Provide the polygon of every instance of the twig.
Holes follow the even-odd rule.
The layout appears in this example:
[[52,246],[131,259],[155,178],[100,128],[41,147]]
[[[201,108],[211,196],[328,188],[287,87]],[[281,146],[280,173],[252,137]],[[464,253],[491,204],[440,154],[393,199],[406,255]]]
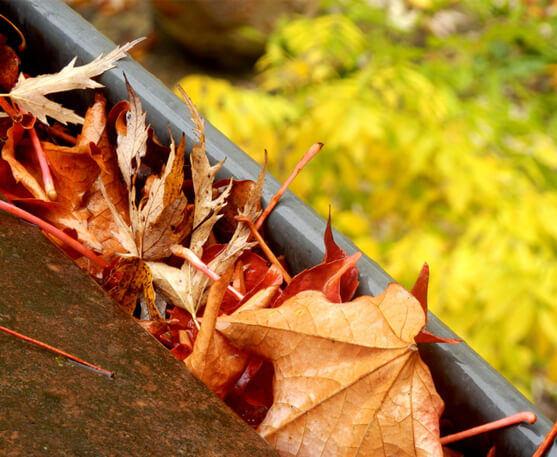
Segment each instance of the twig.
[[238,216],[234,218],[239,222],[243,222],[247,224],[251,231],[253,237],[258,241],[259,245],[271,263],[275,264],[280,270],[286,283],[289,284],[292,279],[291,277],[268,246],[254,224],[249,218]]
[[10,118],[15,119],[21,119],[21,113],[20,113],[14,108],[12,106],[6,99],[4,96],[0,96],[0,107],[7,113]]
[[29,128],[29,135],[31,139],[35,153],[39,163],[42,175],[42,178],[46,193],[51,200],[57,200],[57,193],[54,184],[52,176],[47,159],[39,139],[36,131],[34,127]]
[[[185,247],[181,247],[181,249],[173,251],[174,254],[188,261],[193,266],[214,281],[218,281],[220,277],[217,273],[208,268],[206,264],[189,249]],[[244,299],[244,295],[242,294],[229,284],[226,289],[235,296],[240,301]]]
[[49,132],[53,135],[65,141],[70,144],[74,145],[77,143],[77,139],[73,136],[56,127],[49,127]]
[[265,220],[277,204],[279,200],[285,192],[290,184],[303,168],[323,147],[323,143],[318,142],[312,145],[295,167],[291,175],[287,178],[278,191],[271,199],[269,203],[255,224],[256,229],[260,230]]
[[0,17],[10,24],[19,36],[21,41],[20,45],[18,46],[18,50],[23,52],[26,48],[26,42],[24,34],[21,31],[14,23],[4,16],[4,15],[0,14]]
[[542,457],[546,451],[547,451],[554,441],[557,435],[557,423],[556,421],[534,454],[533,457]]
[[45,231],[57,238],[71,248],[78,252],[85,257],[89,259],[103,269],[108,267],[108,263],[103,259],[95,254],[90,250],[76,240],[72,238],[61,230],[57,228],[45,221],[24,210],[2,200],[0,200],[0,209],[5,211],[38,226]]
[[100,372],[110,377],[110,378],[114,378],[115,373],[111,371],[107,370],[83,360],[66,352],[61,350],[42,342],[26,336],[17,332],[2,326],[0,326],[0,331],[1,331],[30,343],[46,349],[63,356],[71,360],[88,367]]
[[532,411],[523,411],[501,419],[475,427],[453,434],[441,437],[440,441],[442,445],[444,445],[475,436],[484,433],[520,423],[526,421],[532,424],[537,420],[537,416]]

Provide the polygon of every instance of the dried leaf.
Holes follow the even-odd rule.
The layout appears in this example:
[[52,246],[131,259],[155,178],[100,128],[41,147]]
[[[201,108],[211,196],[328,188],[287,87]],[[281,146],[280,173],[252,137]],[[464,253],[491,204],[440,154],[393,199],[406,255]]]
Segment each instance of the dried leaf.
[[146,125],[146,114],[142,109],[141,101],[134,91],[126,79],[126,85],[128,93],[129,105],[129,109],[125,113],[125,131],[118,132],[117,141],[117,155],[119,167],[129,191],[131,192],[133,187],[133,181],[141,162],[141,158],[146,154],[146,144],[148,136],[148,129]]
[[15,154],[16,148],[23,135],[24,129],[19,123],[15,123],[7,130],[7,139],[2,149],[2,159],[6,161],[10,166],[13,177],[17,183],[21,183],[31,194],[35,198],[45,201],[50,201],[42,187],[42,185],[33,174],[29,172],[25,166],[17,160]]
[[188,299],[188,282],[189,278],[185,275],[183,270],[171,266],[161,262],[151,262],[147,262],[151,270],[154,283],[158,289],[160,289],[173,305],[185,309],[194,317],[196,313],[192,303]]
[[129,315],[133,314],[140,296],[144,295],[152,319],[159,319],[160,315],[155,305],[155,293],[152,284],[151,272],[147,264],[142,260],[138,258],[121,258],[110,272],[105,282],[104,287],[108,293]]
[[168,256],[172,245],[180,243],[190,232],[191,226],[188,222],[185,212],[187,204],[187,200],[182,191],[185,144],[183,137],[177,149],[172,138],[168,160],[161,177],[153,176],[149,184],[149,191],[140,204],[140,220],[143,227],[142,238],[140,242],[142,254],[145,259],[153,260]]
[[[128,225],[128,224],[111,201],[100,177],[96,183],[99,187],[107,205],[112,215],[113,220],[117,229],[113,234],[113,235],[130,256],[134,257],[140,257],[140,252],[136,243],[135,235],[132,226]],[[136,204],[133,203],[129,203],[130,208]]]
[[183,138],[177,149],[172,139],[168,160],[160,176],[151,175],[145,184],[144,194],[137,206],[136,185],[137,171],[146,152],[148,133],[148,129],[145,124],[145,114],[142,110],[141,101],[128,83],[129,108],[126,112],[123,106],[119,108],[116,123],[117,140],[118,144],[116,151],[119,169],[125,181],[128,193],[129,216],[126,220],[106,195],[108,206],[112,214],[117,229],[114,235],[123,247],[132,255],[148,260],[156,260],[170,255],[170,246],[180,243],[190,230],[186,211],[187,201],[181,189],[183,180],[183,167],[185,144]]
[[5,39],[2,35],[0,42],[0,90],[10,90],[16,82],[18,77],[19,71],[20,59],[16,52],[9,46],[5,44]]
[[215,224],[219,218],[219,213],[226,203],[226,199],[230,191],[230,186],[217,196],[217,198],[213,199],[213,183],[216,174],[222,166],[222,162],[211,167],[205,152],[205,145],[204,122],[191,100],[183,90],[179,87],[182,96],[190,111],[196,130],[198,142],[194,143],[190,157],[195,198],[195,206],[193,220],[193,230],[190,245],[190,249],[200,258],[204,247],[203,246],[207,240]]
[[25,111],[33,115],[42,122],[47,123],[47,116],[57,120],[64,124],[68,122],[81,124],[85,120],[73,111],[64,107],[60,104],[49,100],[45,95],[76,89],[97,88],[103,85],[91,79],[114,67],[116,61],[125,57],[127,51],[144,38],[140,38],[115,49],[105,56],[100,56],[88,64],[76,67],[75,64],[77,57],[73,59],[67,66],[57,73],[26,78],[20,73],[17,83],[9,93],[4,95],[8,96],[14,101]]
[[191,355],[185,361],[186,365],[191,372],[216,394],[222,398],[226,396],[242,373],[249,358],[248,354],[235,348],[220,334],[214,331],[215,323],[220,306],[232,275],[232,269],[229,269],[222,277],[211,286],[200,330],[195,341]]
[[425,316],[420,305],[414,297],[399,285],[393,283],[378,297],[362,297],[340,305],[329,302],[321,292],[311,291],[299,293],[278,308],[249,311],[219,318],[215,327],[236,346],[270,359],[274,364],[275,376],[273,381],[274,403],[258,430],[283,456],[375,456],[379,455],[442,456],[442,450],[439,440],[439,418],[443,408],[442,401],[436,392],[427,366],[420,359],[414,339],[425,323]]

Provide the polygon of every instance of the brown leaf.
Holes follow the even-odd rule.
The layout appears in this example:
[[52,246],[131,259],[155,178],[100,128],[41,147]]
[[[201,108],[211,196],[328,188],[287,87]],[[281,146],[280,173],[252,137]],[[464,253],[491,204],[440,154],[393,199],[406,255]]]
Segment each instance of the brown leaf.
[[148,129],[145,124],[145,116],[139,98],[126,81],[129,100],[129,111],[124,104],[118,108],[117,115],[111,113],[109,117],[116,116],[114,132],[116,132],[118,145],[116,150],[119,169],[124,179],[128,195],[128,217],[124,218],[111,200],[107,190],[100,184],[101,189],[106,195],[107,203],[115,223],[116,230],[113,235],[129,254],[148,260],[156,260],[170,255],[170,247],[182,241],[189,233],[191,228],[186,210],[187,200],[182,191],[185,142],[183,137],[177,149],[172,138],[167,162],[160,175],[152,175],[146,180],[140,202],[136,204],[137,199],[136,188],[137,174],[146,151],[148,135]]
[[19,71],[20,59],[15,51],[9,46],[5,44],[5,39],[3,36],[0,45],[0,89],[9,91],[16,82],[18,77]]
[[220,334],[214,331],[217,315],[232,274],[231,267],[222,277],[211,286],[200,330],[195,341],[191,355],[185,359],[186,366],[195,376],[203,382],[216,394],[222,398],[226,396],[242,373],[249,358],[248,354],[235,348]]
[[21,140],[23,135],[24,129],[19,123],[15,123],[7,130],[7,139],[2,149],[2,157],[9,165],[11,169],[13,177],[17,183],[21,183],[31,194],[35,198],[46,201],[50,201],[49,200],[43,188],[42,183],[31,173],[27,169],[23,164],[16,159],[16,148]]
[[95,181],[99,173],[99,169],[94,160],[90,157],[88,153],[78,153],[77,149],[60,146],[50,143],[42,142],[43,149],[48,159],[57,195],[56,200],[70,210],[73,210],[81,206],[82,199]]
[[204,122],[191,100],[183,90],[178,86],[182,96],[191,114],[196,130],[198,142],[194,143],[190,157],[195,198],[195,205],[193,221],[193,225],[194,229],[191,237],[190,248],[198,257],[201,257],[203,246],[207,240],[215,224],[218,220],[220,211],[226,204],[226,199],[230,191],[230,185],[213,200],[213,184],[215,176],[221,167],[223,161],[211,167],[205,152],[205,143]]
[[171,246],[179,243],[191,232],[191,221],[188,221],[186,212],[187,200],[182,191],[184,154],[185,150],[185,142],[183,137],[176,151],[173,139],[172,141],[168,161],[160,178],[156,176],[151,177],[146,195],[142,200],[139,207],[141,225],[143,224],[140,243],[142,255],[145,259],[154,260],[169,256]]
[[270,359],[274,364],[275,376],[273,381],[274,403],[258,430],[283,456],[404,456],[442,456],[442,450],[439,440],[439,417],[443,408],[442,401],[436,392],[428,369],[419,356],[413,339],[425,323],[425,315],[418,301],[398,284],[392,284],[378,297],[360,297],[350,302],[339,304],[330,303],[321,292],[309,291],[299,293],[278,308],[249,311],[219,318],[216,327],[236,346]]
[[159,313],[155,305],[155,293],[153,288],[151,272],[147,264],[142,260],[138,258],[120,258],[105,280],[104,288],[113,299],[121,306],[124,311],[130,315],[134,313],[140,295],[144,295],[148,309],[151,315],[151,319],[160,319]]

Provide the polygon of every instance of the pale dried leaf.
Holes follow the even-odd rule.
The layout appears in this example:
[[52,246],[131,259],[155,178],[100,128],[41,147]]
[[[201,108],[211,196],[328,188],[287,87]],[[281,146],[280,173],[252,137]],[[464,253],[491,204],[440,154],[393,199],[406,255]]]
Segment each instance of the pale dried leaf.
[[160,289],[165,296],[169,299],[172,304],[188,311],[194,317],[196,311],[193,307],[191,300],[188,300],[188,285],[190,278],[188,278],[183,270],[173,267],[161,262],[147,262],[151,270],[154,283],[157,289]]
[[141,158],[146,154],[146,144],[148,136],[148,129],[146,125],[146,114],[142,109],[141,101],[134,91],[130,84],[126,80],[130,108],[126,114],[126,135],[119,134],[117,137],[117,155],[119,168],[130,193],[133,188],[133,179],[141,163]]
[[[250,242],[251,236],[251,231],[248,225],[243,222],[239,222],[229,242],[221,253],[214,259],[210,262],[209,267],[218,274],[220,274],[227,269],[241,256],[244,251],[250,249],[256,245],[256,242]],[[249,219],[255,223],[261,212],[261,207],[260,203],[262,194],[266,169],[266,160],[254,186],[253,191],[242,209],[240,210],[238,215]]]
[[192,172],[192,177],[195,196],[195,205],[193,221],[193,225],[194,229],[191,237],[190,248],[197,256],[201,256],[203,247],[213,228],[219,217],[219,213],[226,203],[226,199],[230,191],[231,186],[224,190],[217,198],[213,199],[213,183],[216,174],[222,166],[223,161],[211,167],[205,151],[205,144],[204,123],[196,108],[191,100],[179,85],[178,87],[182,96],[191,113],[192,119],[196,127],[195,133],[196,133],[199,141],[194,143],[190,157]]
[[139,257],[139,253],[132,228],[129,226],[120,214],[117,209],[111,201],[107,193],[101,178],[99,176],[97,183],[107,204],[117,228],[117,229],[113,235],[127,252],[130,255],[134,257]]
[[361,297],[351,302],[339,304],[329,302],[322,293],[315,291],[301,292],[277,308],[247,311],[219,318],[216,327],[237,347],[251,351],[272,360],[275,370],[273,385],[274,403],[258,430],[282,456],[320,456],[325,457],[394,455],[415,456],[442,456],[439,438],[439,420],[443,407],[442,401],[436,392],[427,366],[420,359],[414,339],[425,323],[425,315],[418,301],[398,284],[392,284],[378,297]]
[[15,87],[7,95],[25,111],[33,115],[42,122],[47,123],[47,116],[57,120],[62,123],[83,123],[83,118],[71,110],[66,108],[59,104],[48,99],[46,95],[69,90],[103,87],[101,84],[91,79],[114,67],[116,61],[125,57],[127,51],[144,38],[140,38],[115,49],[105,56],[101,55],[88,64],[75,67],[76,57],[60,71],[54,74],[42,75],[26,79],[21,72]]

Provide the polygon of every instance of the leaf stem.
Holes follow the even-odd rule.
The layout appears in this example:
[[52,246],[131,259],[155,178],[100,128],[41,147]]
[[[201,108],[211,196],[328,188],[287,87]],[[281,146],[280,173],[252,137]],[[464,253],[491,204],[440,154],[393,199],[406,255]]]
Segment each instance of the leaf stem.
[[323,143],[318,142],[312,145],[295,167],[291,174],[285,181],[275,195],[271,199],[268,205],[255,223],[256,230],[260,230],[265,220],[277,204],[279,200],[285,192],[290,184],[303,168],[323,147]]
[[107,267],[108,263],[103,259],[92,252],[78,241],[72,238],[61,230],[32,214],[14,205],[1,200],[0,201],[0,209],[36,225],[48,233],[57,238],[71,248],[78,252],[85,257],[89,259],[103,269]]
[[21,42],[17,49],[20,51],[24,51],[26,48],[26,42],[25,37],[21,31],[15,24],[2,14],[0,14],[0,17],[10,24],[17,34],[19,35]]
[[555,422],[551,429],[547,434],[542,442],[533,455],[533,457],[542,457],[549,448],[554,441],[557,435],[557,422]]
[[259,245],[271,263],[275,264],[280,270],[286,283],[289,284],[292,279],[291,277],[277,258],[259,233],[256,227],[253,222],[249,219],[242,216],[238,216],[234,218],[239,222],[243,222],[247,224],[251,231],[253,236],[257,241]]
[[69,134],[58,128],[53,127],[49,127],[49,131],[52,135],[57,137],[65,141],[70,144],[74,145],[77,143],[77,139],[73,136]]
[[13,108],[11,104],[6,100],[5,96],[9,96],[9,94],[0,94],[0,107],[13,119],[17,119],[21,117],[21,115],[17,110]]
[[57,200],[57,193],[54,184],[52,176],[47,159],[39,139],[36,131],[34,127],[29,129],[29,133],[34,149],[37,158],[41,169],[42,177],[46,193],[51,200]]
[[110,378],[114,378],[115,373],[111,371],[107,370],[83,360],[66,352],[61,350],[42,342],[26,336],[13,330],[0,326],[0,331],[1,331],[30,343],[46,349],[63,356],[78,363],[86,366],[102,373],[110,377]]
[[[185,247],[183,247],[179,250],[172,251],[174,254],[186,260],[193,266],[214,281],[218,281],[220,277],[217,273],[213,271],[192,251]],[[229,284],[226,289],[235,296],[240,301],[244,299],[244,295],[242,294]]]
[[440,438],[441,445],[444,445],[475,436],[484,433],[495,430],[512,425],[518,424],[525,421],[531,424],[537,421],[537,417],[532,411],[523,411],[513,415],[466,430]]

